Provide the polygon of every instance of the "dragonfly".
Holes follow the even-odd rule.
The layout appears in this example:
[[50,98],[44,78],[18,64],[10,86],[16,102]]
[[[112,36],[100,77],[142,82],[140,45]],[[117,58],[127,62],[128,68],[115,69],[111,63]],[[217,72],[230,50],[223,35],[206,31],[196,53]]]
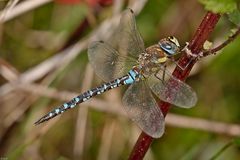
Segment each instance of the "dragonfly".
[[73,108],[79,104],[86,101],[95,96],[117,87],[125,85],[129,86],[125,92],[122,99],[123,105],[130,119],[131,119],[147,134],[154,138],[160,138],[164,132],[164,116],[161,110],[158,106],[156,99],[157,98],[174,105],[183,108],[190,108],[196,105],[197,99],[197,95],[191,87],[185,83],[172,76],[166,68],[168,61],[172,60],[173,57],[180,52],[180,46],[178,40],[172,36],[161,39],[158,43],[146,48],[145,48],[143,40],[137,28],[134,13],[131,9],[127,9],[122,13],[119,24],[113,35],[109,41],[96,41],[91,43],[88,48],[88,54],[89,60],[97,75],[106,82],[98,87],[89,90],[79,95],[51,111],[34,123],[37,124],[47,121],[69,109]]

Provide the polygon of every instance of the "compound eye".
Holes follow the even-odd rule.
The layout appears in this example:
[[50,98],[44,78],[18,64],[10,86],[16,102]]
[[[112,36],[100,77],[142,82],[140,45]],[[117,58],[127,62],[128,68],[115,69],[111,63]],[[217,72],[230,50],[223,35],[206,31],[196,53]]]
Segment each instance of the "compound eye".
[[166,41],[166,42],[161,43],[161,47],[167,50],[171,50],[172,48],[172,44]]
[[165,47],[167,49],[172,49],[172,46],[168,43],[164,44],[163,43],[163,47]]
[[159,44],[161,49],[165,51],[165,53],[166,53],[170,56],[175,54],[176,50],[176,49],[173,45],[172,43],[166,41],[164,42],[160,42]]

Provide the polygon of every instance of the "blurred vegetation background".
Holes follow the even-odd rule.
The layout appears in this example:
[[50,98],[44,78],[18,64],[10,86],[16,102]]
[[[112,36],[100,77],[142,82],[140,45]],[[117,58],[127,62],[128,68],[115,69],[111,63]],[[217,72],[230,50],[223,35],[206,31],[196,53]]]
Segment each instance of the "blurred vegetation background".
[[[133,6],[140,12],[136,17],[137,26],[147,46],[155,43],[162,38],[173,34],[178,38],[182,46],[191,39],[202,19],[207,12],[202,4],[194,0],[184,0],[118,1],[96,4],[91,1],[63,0],[55,1],[48,0],[45,4],[39,5],[29,11],[3,22],[0,28],[0,85],[0,111],[2,119],[0,123],[0,158],[17,159],[51,160],[56,159],[62,160],[75,159],[127,159],[134,144],[141,131],[126,115],[121,106],[121,98],[126,88],[122,87],[103,94],[73,109],[50,121],[38,126],[33,125],[35,121],[44,114],[71,98],[76,93],[80,93],[102,83],[88,64],[87,51],[87,46],[92,35],[103,22],[107,22],[114,15],[125,9],[128,5]],[[219,54],[202,59],[196,64],[187,82],[197,92],[199,100],[196,106],[191,109],[183,109],[172,107],[169,116],[180,116],[186,120],[183,125],[177,118],[177,123],[167,117],[166,131],[162,138],[155,140],[144,159],[185,160],[206,160],[214,156],[221,148],[235,140],[240,135],[239,126],[233,124],[240,124],[240,76],[239,72],[240,60],[239,56],[240,46],[240,38],[238,38],[230,44]],[[228,20],[227,16],[223,15],[209,40],[213,41],[215,45],[225,41],[231,29],[237,27]],[[234,143],[217,158],[221,160],[233,160],[240,159],[240,147]],[[210,121],[227,124],[219,128],[225,132],[211,130],[219,127]],[[6,8],[8,1],[0,1],[1,10]],[[189,117],[200,121],[192,125]],[[16,6],[25,3],[30,1],[20,1]],[[8,12],[14,12],[14,7]]]

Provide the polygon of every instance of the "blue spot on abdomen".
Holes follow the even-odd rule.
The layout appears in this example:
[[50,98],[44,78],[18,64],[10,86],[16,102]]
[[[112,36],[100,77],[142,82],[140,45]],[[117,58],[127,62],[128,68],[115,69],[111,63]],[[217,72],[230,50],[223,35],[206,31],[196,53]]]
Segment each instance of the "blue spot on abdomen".
[[129,78],[124,81],[125,84],[131,84],[135,81],[137,74],[135,71],[131,70],[129,72]]

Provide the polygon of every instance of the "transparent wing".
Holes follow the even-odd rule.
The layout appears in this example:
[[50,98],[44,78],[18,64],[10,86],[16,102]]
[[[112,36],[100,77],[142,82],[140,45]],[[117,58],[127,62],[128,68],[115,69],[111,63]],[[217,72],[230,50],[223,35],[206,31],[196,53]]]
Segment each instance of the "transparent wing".
[[146,85],[144,81],[140,81],[142,82],[136,82],[129,87],[125,93],[123,97],[123,103],[124,107],[128,114],[131,119],[138,124],[139,127],[146,133],[151,136],[155,138],[157,138],[161,137],[164,132],[164,117],[153,96],[151,93],[150,89]]
[[95,71],[97,75],[105,81],[109,81],[118,78],[127,74],[128,72],[132,67],[132,66],[136,65],[137,61],[135,59],[121,55],[119,55],[118,51],[105,42],[101,41],[97,41],[90,44],[88,48],[88,54],[89,60]]
[[[156,76],[153,75],[147,79],[148,83],[152,91],[162,100],[170,103],[183,108],[189,108],[194,107],[197,101],[197,96],[196,94],[190,86],[183,82],[175,78],[166,70],[165,72],[164,81],[163,78],[163,70],[160,70]],[[156,77],[157,75],[157,79]]]
[[124,11],[121,17],[119,25],[115,32],[110,40],[111,44],[115,49],[119,51],[121,55],[130,55],[134,57],[134,58],[138,58],[139,54],[143,53],[145,50],[144,43],[139,32],[138,32],[133,11],[130,9],[128,9]]

